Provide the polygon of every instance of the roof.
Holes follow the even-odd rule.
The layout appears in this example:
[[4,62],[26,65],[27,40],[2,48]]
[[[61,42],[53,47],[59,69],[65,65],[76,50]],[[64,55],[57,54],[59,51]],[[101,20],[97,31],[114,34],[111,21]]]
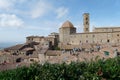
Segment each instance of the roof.
[[49,35],[59,35],[59,33],[53,32]]
[[32,41],[33,42],[26,42],[25,45],[38,45],[40,43],[36,42]]
[[114,27],[110,26],[112,27],[95,27],[95,29],[113,29],[120,28],[120,27],[116,26]]
[[88,49],[93,47],[89,44],[84,44],[82,45],[62,45],[62,49],[68,49],[81,48],[87,48]]
[[85,13],[82,15],[86,14],[90,14],[88,13]]
[[85,32],[81,33],[73,33],[70,35],[74,35],[85,34],[95,34],[108,33],[116,33],[120,32],[120,31],[115,31],[111,32],[93,32],[83,33]]
[[10,47],[3,49],[6,50],[19,50],[25,45],[23,44],[20,44]]
[[[38,45],[40,43],[34,42],[27,42],[29,43],[20,44],[6,48],[3,50],[20,50],[24,48],[24,46],[28,45],[30,47],[32,47],[30,45]],[[30,48],[29,49],[27,48],[24,50],[30,50]]]
[[69,21],[67,19],[66,23],[65,21],[61,27],[64,28],[74,28],[73,24]]
[[27,66],[26,67],[30,66],[30,63],[22,62],[21,63],[17,63],[11,64],[0,65],[0,71],[3,71],[13,69],[19,68],[23,66]]
[[61,54],[61,51],[58,51],[54,50],[56,51],[50,50],[49,49],[46,53],[47,56],[56,56]]
[[29,48],[31,47],[27,48],[24,48],[23,51],[33,51],[35,49],[33,48]]
[[29,37],[25,37],[28,38],[44,38],[44,36],[27,36]]

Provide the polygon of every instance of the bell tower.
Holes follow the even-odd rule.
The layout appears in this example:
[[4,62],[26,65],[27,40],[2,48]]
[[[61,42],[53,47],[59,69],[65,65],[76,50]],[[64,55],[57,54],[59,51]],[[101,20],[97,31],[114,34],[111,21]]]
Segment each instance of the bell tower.
[[84,13],[83,15],[83,19],[84,31],[85,33],[89,32],[89,13]]

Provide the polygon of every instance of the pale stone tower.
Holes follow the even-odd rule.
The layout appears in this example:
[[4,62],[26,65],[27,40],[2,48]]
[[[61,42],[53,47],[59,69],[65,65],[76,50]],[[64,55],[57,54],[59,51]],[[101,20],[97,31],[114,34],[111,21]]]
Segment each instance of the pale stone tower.
[[75,33],[76,33],[76,29],[70,21],[66,21],[66,23],[65,21],[61,27],[60,29],[59,27],[59,38],[60,40],[59,39],[60,43],[69,44],[70,40],[70,34]]
[[89,32],[89,13],[84,13],[83,15],[83,19],[84,31],[85,33]]

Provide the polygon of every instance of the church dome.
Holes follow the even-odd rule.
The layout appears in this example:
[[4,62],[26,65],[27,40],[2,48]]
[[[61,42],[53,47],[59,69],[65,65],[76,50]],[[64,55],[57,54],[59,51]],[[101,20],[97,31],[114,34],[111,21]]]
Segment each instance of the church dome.
[[71,28],[74,28],[73,24],[69,21],[67,21],[63,23],[62,28],[67,28],[65,27],[69,28],[67,27]]

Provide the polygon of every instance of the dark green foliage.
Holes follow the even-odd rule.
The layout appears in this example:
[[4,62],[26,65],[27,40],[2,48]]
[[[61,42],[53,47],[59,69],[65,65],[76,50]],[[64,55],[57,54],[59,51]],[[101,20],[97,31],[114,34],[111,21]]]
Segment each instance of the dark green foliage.
[[53,51],[54,50],[60,50],[60,48],[58,47],[54,47]]
[[116,57],[118,58],[103,60],[101,59],[96,61],[95,63],[94,61],[88,62],[72,62],[69,64],[64,63],[60,64],[53,64],[45,63],[44,65],[40,65],[35,63],[33,64],[29,67],[23,67],[12,70],[4,71],[0,72],[0,80],[100,80],[104,79],[109,80],[120,80],[120,57]]

